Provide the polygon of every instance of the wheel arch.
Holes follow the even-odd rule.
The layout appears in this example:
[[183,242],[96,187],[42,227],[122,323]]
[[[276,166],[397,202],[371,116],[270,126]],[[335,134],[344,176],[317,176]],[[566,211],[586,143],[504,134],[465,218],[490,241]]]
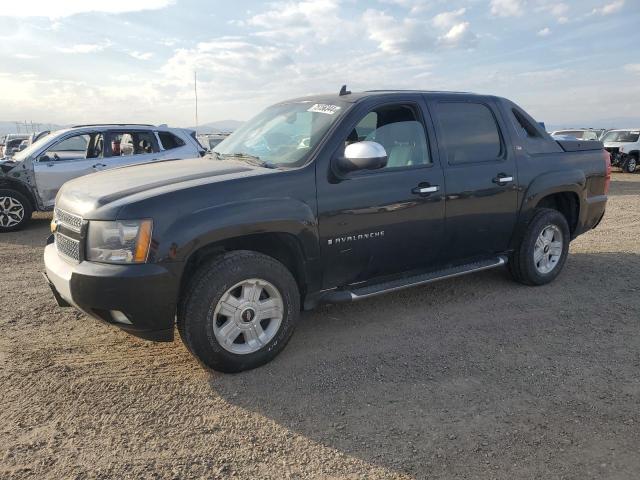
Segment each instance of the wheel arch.
[[32,211],[37,211],[39,210],[37,201],[30,187],[19,181],[14,180],[4,177],[6,178],[0,178],[0,189],[5,189],[14,190],[20,193],[26,197],[29,201],[31,205]]

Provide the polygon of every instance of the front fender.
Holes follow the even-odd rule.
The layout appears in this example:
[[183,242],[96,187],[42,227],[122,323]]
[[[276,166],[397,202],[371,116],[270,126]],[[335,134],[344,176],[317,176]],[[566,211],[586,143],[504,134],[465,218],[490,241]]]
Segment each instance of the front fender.
[[197,210],[179,219],[167,228],[162,234],[163,238],[171,239],[172,243],[169,247],[166,260],[171,261],[186,261],[192,253],[207,245],[232,238],[261,233],[284,233],[293,235],[299,240],[305,259],[310,260],[319,258],[319,241],[316,217],[310,206],[298,200],[287,197],[280,198],[259,198],[218,205]]

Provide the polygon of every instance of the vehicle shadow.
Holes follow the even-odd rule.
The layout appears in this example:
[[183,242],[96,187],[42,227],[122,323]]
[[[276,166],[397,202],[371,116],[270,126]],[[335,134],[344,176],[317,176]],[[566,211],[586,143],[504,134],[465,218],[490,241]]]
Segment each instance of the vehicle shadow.
[[36,212],[33,216],[30,222],[21,230],[13,232],[4,233],[0,233],[0,245],[4,244],[11,245],[22,245],[32,247],[38,247],[40,246],[44,248],[47,238],[50,234],[50,223],[52,218],[52,214],[47,212]]
[[419,478],[585,478],[602,464],[608,464],[614,447],[620,467],[626,451],[633,458],[634,430],[624,425],[625,418],[638,420],[639,388],[626,395],[613,393],[626,385],[637,385],[637,353],[640,349],[638,277],[640,255],[618,253],[572,254],[563,273],[553,284],[541,287],[526,287],[512,282],[505,270],[493,270],[391,294],[358,303],[329,306],[304,314],[288,347],[269,365],[237,375],[211,374],[210,387],[230,403],[264,416],[293,432],[368,463]]

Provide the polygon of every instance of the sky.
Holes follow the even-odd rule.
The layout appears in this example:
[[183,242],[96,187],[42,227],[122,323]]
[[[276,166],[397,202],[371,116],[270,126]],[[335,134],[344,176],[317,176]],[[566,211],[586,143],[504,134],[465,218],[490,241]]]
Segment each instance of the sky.
[[353,91],[385,88],[470,91],[509,97],[546,124],[570,126],[619,126],[622,121],[640,121],[640,0],[319,0],[315,1],[115,0],[6,0],[0,6],[0,119],[55,123],[136,122],[190,126],[195,125],[194,72],[198,75],[199,123],[228,119],[246,120],[271,103],[306,94],[337,92],[343,83]]

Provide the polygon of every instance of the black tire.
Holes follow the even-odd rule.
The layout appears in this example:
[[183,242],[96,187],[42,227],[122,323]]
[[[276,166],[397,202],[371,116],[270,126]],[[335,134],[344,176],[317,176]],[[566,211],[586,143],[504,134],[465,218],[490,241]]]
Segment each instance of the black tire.
[[[0,189],[0,233],[19,230],[25,227],[31,219],[32,213],[32,206],[30,201],[25,195],[18,191],[10,189]],[[13,203],[15,209],[16,201],[22,208],[22,216],[18,223],[7,226],[12,219],[15,220],[15,214],[11,214],[5,213],[5,207]]]
[[[567,259],[570,240],[570,231],[566,218],[557,210],[545,208],[541,208],[536,210],[523,236],[518,248],[511,256],[509,262],[509,270],[514,280],[526,285],[537,286],[549,283],[559,275]],[[552,225],[558,228],[562,237],[562,252],[559,259],[551,271],[542,274],[535,265],[534,256],[534,250],[536,242],[544,229]]]
[[633,173],[637,170],[638,164],[638,159],[634,156],[629,156],[625,161],[624,165],[623,170],[628,173]]
[[[253,251],[233,251],[214,258],[198,269],[187,287],[179,309],[177,323],[180,336],[187,348],[205,366],[215,370],[227,373],[234,373],[258,367],[272,360],[286,345],[294,331],[300,312],[300,297],[297,284],[289,269],[273,258]],[[214,311],[222,296],[235,285],[245,280],[255,278],[264,280],[273,285],[281,296],[283,308],[282,321],[274,337],[260,349],[251,353],[239,354],[228,351],[220,344],[214,332]]]

